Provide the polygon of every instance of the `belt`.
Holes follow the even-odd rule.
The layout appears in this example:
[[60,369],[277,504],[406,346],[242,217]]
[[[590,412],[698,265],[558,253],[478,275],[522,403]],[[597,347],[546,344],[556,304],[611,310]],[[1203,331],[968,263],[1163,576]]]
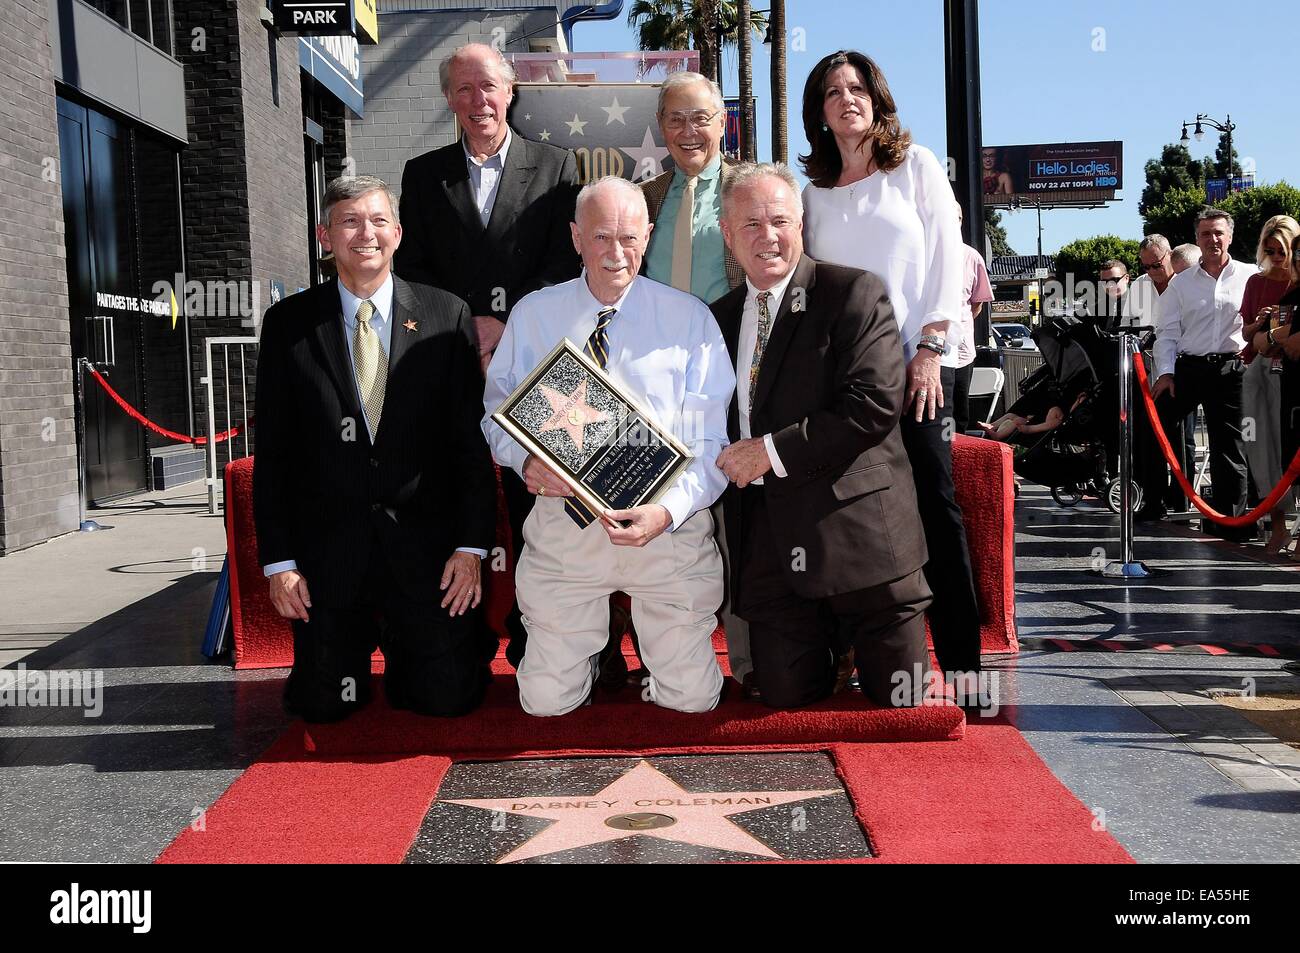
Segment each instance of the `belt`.
[[1230,352],[1201,355],[1186,353],[1178,354],[1180,360],[1196,361],[1211,364],[1222,364],[1239,358],[1240,352]]

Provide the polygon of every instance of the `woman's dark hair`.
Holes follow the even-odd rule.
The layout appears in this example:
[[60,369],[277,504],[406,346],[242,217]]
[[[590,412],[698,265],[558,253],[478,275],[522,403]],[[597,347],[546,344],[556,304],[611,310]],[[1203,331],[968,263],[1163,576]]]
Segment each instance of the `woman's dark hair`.
[[842,160],[833,133],[824,126],[825,83],[827,75],[837,67],[846,64],[854,66],[863,77],[873,108],[874,120],[863,141],[872,140],[872,150],[876,165],[881,171],[890,172],[901,164],[912,141],[910,133],[900,127],[896,105],[884,75],[874,61],[860,52],[840,50],[825,57],[812,69],[805,84],[802,111],[805,134],[811,148],[808,155],[798,157],[806,175],[815,186],[826,188],[834,187],[842,170]]

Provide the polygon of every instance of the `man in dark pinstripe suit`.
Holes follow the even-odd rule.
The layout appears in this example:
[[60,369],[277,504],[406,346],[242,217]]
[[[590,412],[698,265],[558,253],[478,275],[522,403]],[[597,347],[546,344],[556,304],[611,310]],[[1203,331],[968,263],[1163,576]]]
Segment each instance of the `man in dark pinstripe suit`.
[[480,561],[493,543],[495,499],[492,460],[478,425],[482,390],[475,325],[465,302],[440,289],[393,277],[389,264],[402,234],[392,193],[380,179],[336,179],[328,188],[319,240],[333,254],[339,277],[273,305],[264,318],[257,376],[257,442],[254,466],[254,507],[259,553],[276,610],[294,625],[294,665],[286,686],[286,706],[309,721],[337,721],[367,702],[370,692],[370,658],[377,643],[385,654],[385,693],[391,705],[433,715],[462,715],[479,705],[488,676],[475,613],[481,599]]

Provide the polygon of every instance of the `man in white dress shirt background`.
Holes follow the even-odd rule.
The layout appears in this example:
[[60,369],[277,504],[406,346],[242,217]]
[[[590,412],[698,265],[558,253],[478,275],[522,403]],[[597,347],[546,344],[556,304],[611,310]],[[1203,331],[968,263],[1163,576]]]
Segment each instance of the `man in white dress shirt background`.
[[[1155,348],[1156,381],[1152,392],[1158,401],[1168,395],[1161,412],[1162,421],[1180,420],[1199,405],[1204,410],[1208,433],[1212,490],[1209,502],[1220,512],[1233,517],[1244,513],[1247,496],[1247,469],[1242,438],[1242,385],[1244,366],[1239,355],[1244,346],[1240,309],[1247,280],[1259,270],[1255,265],[1233,260],[1229,254],[1234,225],[1230,214],[1208,206],[1196,216],[1196,235],[1202,258],[1199,264],[1172,278],[1160,301]],[[1246,541],[1255,537],[1255,527],[1229,529],[1204,519],[1203,531],[1235,541]]]
[[[534,715],[560,715],[588,700],[608,634],[610,594],[628,592],[647,670],[647,698],[663,707],[692,712],[711,710],[717,703],[723,680],[711,643],[723,594],[723,570],[709,509],[725,489],[726,477],[714,463],[727,442],[727,413],[736,379],[723,338],[708,308],[695,297],[638,275],[651,228],[642,191],[622,178],[607,177],[587,185],[579,195],[571,237],[585,264],[581,277],[531,293],[516,306],[487,372],[483,429],[497,462],[518,472],[537,499],[524,528],[525,545],[516,576],[517,593],[529,639],[517,676],[522,707]],[[584,526],[570,514],[568,485],[493,422],[490,415],[563,337],[581,346],[599,334],[607,371],[688,447],[695,459],[657,503],[612,512]]]

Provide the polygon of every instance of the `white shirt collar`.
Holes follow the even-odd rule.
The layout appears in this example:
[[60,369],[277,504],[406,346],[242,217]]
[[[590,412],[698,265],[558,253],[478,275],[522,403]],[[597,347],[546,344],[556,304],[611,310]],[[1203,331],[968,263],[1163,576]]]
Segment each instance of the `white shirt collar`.
[[481,161],[473,157],[469,151],[467,137],[462,135],[461,143],[468,161],[480,167],[495,158],[500,160],[500,164],[503,169],[512,139],[512,134],[508,123],[506,135],[497,152]]
[[[580,290],[579,295],[584,308],[591,307],[593,315],[608,306],[598,301],[592,293],[587,281],[587,269],[584,267],[580,275]],[[620,297],[612,306],[619,311],[622,311],[629,295],[641,280],[641,275],[633,278]]]
[[[391,270],[384,282],[369,299],[374,306],[375,313],[371,320],[378,317],[383,324],[391,317],[394,286]],[[341,278],[337,282],[345,322],[351,326],[355,324],[357,310],[363,299],[348,289]]]
[[[771,295],[769,307],[769,312],[774,320],[781,306],[786,291],[798,263],[796,262],[782,279],[770,288],[766,289]],[[746,303],[757,308],[757,296],[760,292],[752,283],[748,277],[746,277],[747,294]]]

